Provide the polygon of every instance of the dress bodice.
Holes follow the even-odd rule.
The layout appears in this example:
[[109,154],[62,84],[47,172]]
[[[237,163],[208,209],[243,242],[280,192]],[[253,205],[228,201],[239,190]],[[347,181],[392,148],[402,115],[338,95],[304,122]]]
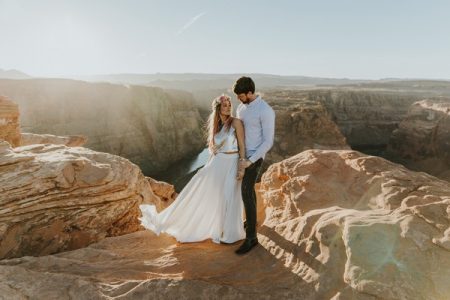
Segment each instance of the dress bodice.
[[235,130],[231,125],[228,131],[224,125],[221,130],[214,136],[214,143],[219,147],[218,152],[233,152],[238,151],[238,144],[235,132]]

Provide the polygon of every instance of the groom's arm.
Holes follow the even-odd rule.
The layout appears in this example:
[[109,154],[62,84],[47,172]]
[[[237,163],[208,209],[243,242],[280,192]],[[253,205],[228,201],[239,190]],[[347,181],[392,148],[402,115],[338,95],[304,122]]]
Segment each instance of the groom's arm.
[[256,150],[256,151],[249,159],[252,164],[261,158],[270,150],[273,145],[274,141],[275,125],[275,113],[271,107],[267,106],[262,113],[261,118],[262,132],[263,138],[263,142]]

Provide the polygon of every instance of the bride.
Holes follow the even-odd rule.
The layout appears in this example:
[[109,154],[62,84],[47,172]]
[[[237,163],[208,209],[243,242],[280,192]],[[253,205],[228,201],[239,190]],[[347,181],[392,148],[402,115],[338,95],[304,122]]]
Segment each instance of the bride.
[[189,182],[181,192],[173,203],[158,214],[154,205],[139,205],[142,213],[141,223],[144,227],[153,231],[158,235],[162,232],[172,235],[180,242],[194,242],[209,239],[216,243],[232,243],[245,238],[245,234],[243,222],[243,203],[241,193],[241,186],[244,170],[238,168],[240,158],[245,159],[244,128],[241,120],[233,117],[230,97],[225,94],[213,100],[211,113],[208,120],[208,146],[210,153],[210,159],[206,164]]

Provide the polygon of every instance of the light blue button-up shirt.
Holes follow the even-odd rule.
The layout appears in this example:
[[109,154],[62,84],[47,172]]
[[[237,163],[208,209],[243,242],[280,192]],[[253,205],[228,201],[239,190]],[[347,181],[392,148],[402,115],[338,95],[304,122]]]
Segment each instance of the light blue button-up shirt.
[[263,158],[273,145],[275,128],[275,114],[272,108],[259,96],[257,98],[248,104],[239,104],[237,111],[237,118],[241,119],[244,125],[245,135],[246,157],[253,163],[257,161],[258,159]]

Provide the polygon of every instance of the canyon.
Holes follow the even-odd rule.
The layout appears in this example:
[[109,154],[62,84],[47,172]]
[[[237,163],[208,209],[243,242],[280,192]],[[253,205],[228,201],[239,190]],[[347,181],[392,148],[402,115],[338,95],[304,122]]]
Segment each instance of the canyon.
[[[264,172],[256,188],[258,196],[258,246],[247,255],[237,256],[233,253],[240,243],[216,245],[210,241],[181,244],[167,234],[156,235],[140,226],[138,206],[143,203],[155,204],[158,210],[164,209],[178,197],[174,186],[147,176],[144,170],[155,173],[203,148],[201,108],[196,105],[189,93],[156,88],[107,84],[89,84],[71,80],[45,83],[25,80],[21,83],[8,84],[8,91],[19,99],[0,97],[0,298],[142,299],[193,298],[242,299],[252,297],[260,299],[448,299],[450,295],[450,189],[449,176],[450,99],[442,96],[426,97],[419,93],[365,90],[355,88],[279,89],[263,91],[263,96],[274,108],[276,115],[275,145],[267,157]],[[114,146],[117,140],[141,139],[146,135],[146,141],[134,140],[142,152],[138,155],[129,149],[118,151]],[[148,162],[139,159],[149,153]],[[38,99],[30,105],[27,99]],[[153,144],[143,147],[150,140]]]
[[38,79],[16,80],[0,79],[0,95],[6,96],[20,106],[20,118],[19,122],[23,132],[38,134],[49,134],[60,136],[81,135],[87,138],[86,147],[98,151],[119,155],[127,158],[139,165],[146,175],[155,175],[177,161],[195,154],[203,148],[203,124],[198,109],[194,107],[192,95],[186,92],[163,90],[159,88],[101,83],[92,83],[63,79]]

